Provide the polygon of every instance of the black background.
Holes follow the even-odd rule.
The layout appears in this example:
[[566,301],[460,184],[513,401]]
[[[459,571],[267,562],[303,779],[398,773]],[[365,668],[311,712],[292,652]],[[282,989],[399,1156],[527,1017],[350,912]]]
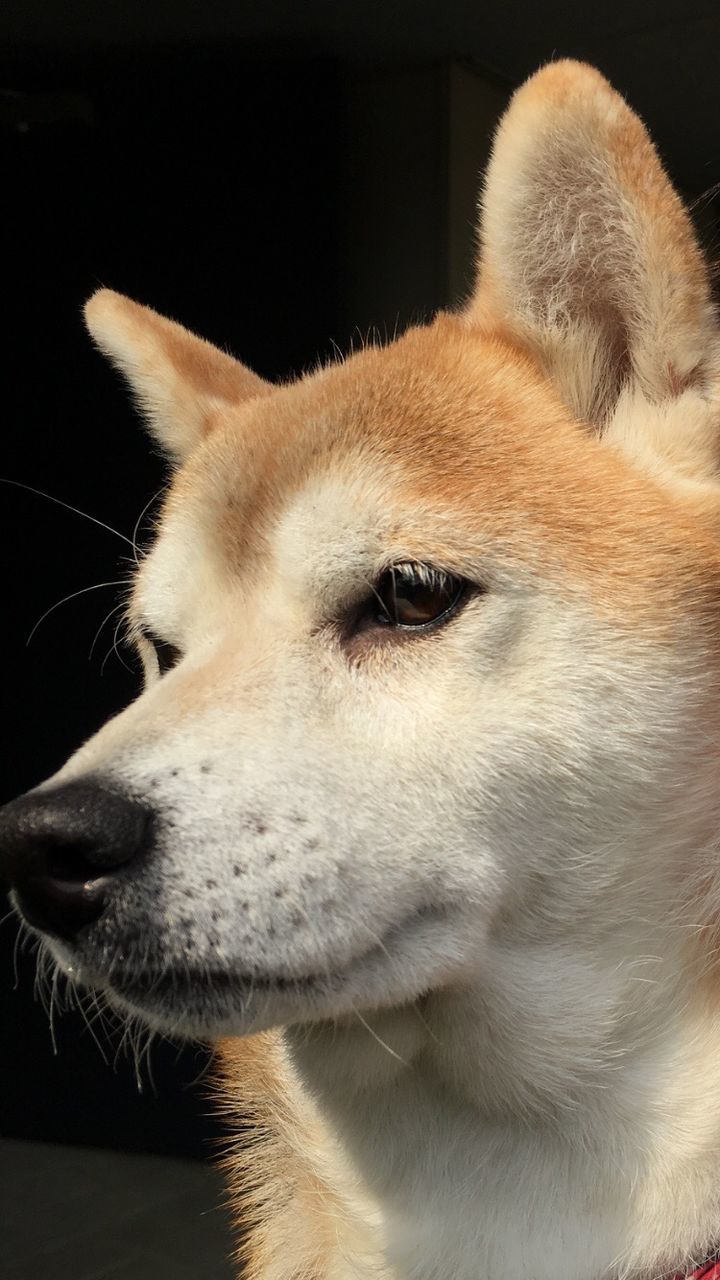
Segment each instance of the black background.
[[[2,137],[2,173],[10,200],[4,270],[9,351],[1,473],[63,499],[131,537],[136,518],[164,481],[165,468],[135,419],[120,381],[91,346],[81,322],[81,303],[99,283],[108,284],[177,317],[274,378],[309,365],[334,334],[336,281],[333,242],[336,221],[337,75],[332,63],[248,61],[218,48],[17,58],[12,81],[32,96],[18,105],[22,128],[13,120]],[[89,661],[92,638],[119,595],[112,587],[88,592],[52,610],[26,646],[26,638],[43,611],[70,593],[128,576],[133,551],[113,534],[25,490],[0,485],[6,608],[2,642],[4,760],[0,783],[5,800],[41,780],[139,688],[132,655],[112,652],[115,613],[103,628]],[[132,1064],[121,1052],[113,1080],[79,1014],[67,1014],[56,1022],[58,1056],[52,1058],[46,1011],[31,999],[34,959],[19,955],[19,992],[5,991],[2,1012],[3,1044],[8,1054],[0,1093],[4,1134],[174,1150],[196,1150],[206,1108],[199,1090],[188,1096],[186,1086],[203,1067],[202,1055],[152,1048],[154,1087],[138,1097]],[[69,87],[71,118],[37,124],[22,118]],[[11,973],[15,920],[1,927],[5,979]]]
[[[716,204],[708,193],[720,177],[720,21],[715,4],[644,3],[536,6],[518,1],[492,8],[448,3],[197,5],[32,4],[25,0],[0,18],[0,150],[3,191],[3,297],[5,320],[1,477],[36,487],[97,517],[130,538],[137,517],[164,481],[165,469],[138,425],[117,377],[92,349],[81,324],[80,305],[98,284],[107,284],[183,321],[274,379],[303,369],[352,336],[348,309],[353,260],[340,231],[348,222],[348,166],[360,143],[348,108],[348,84],[359,65],[404,68],[470,59],[503,98],[536,64],[558,53],[586,57],[606,71],[644,114],[678,183],[696,206],[706,245],[715,252]],[[128,574],[130,547],[108,532],[24,489],[0,484],[2,739],[1,799],[8,799],[41,780],[138,689],[132,656],[112,652],[113,614],[88,657],[95,633],[119,597],[111,587],[87,592],[52,610],[26,647],[27,636],[44,611],[69,594]],[[202,1053],[157,1044],[152,1053],[155,1086],[138,1095],[132,1065],[121,1053],[112,1074],[78,1013],[66,1013],[56,1024],[58,1055],[53,1056],[46,1012],[32,999],[33,957],[17,955],[18,989],[13,989],[14,922],[0,926],[0,1124],[7,1135],[199,1154],[213,1131],[203,1084],[192,1084],[206,1064]],[[373,319],[392,326],[409,302],[401,293],[388,304],[379,277],[365,291],[384,300]],[[407,179],[408,208],[388,209],[388,226],[411,225],[421,195]],[[384,252],[413,270],[413,238],[398,231]],[[390,156],[401,192],[404,155]]]

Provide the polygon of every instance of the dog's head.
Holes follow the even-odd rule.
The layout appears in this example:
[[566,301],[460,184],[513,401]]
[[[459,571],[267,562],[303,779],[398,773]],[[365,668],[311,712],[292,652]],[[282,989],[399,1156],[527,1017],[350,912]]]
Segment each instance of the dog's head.
[[578,64],[557,63],[520,89],[500,127],[485,186],[477,291],[466,309],[288,385],[275,388],[179,326],[105,289],[89,302],[86,319],[96,343],[122,368],[175,468],[153,546],[138,567],[128,621],[147,673],[143,695],[87,743],[52,780],[5,810],[2,835],[17,904],[64,969],[160,1026],[206,1036],[404,1004],[426,992],[476,980],[492,938],[562,937],[612,928],[638,908],[657,921],[687,894],[714,893],[710,850],[717,834],[719,608],[718,340],[705,271],[689,222],[639,121],[597,73]]

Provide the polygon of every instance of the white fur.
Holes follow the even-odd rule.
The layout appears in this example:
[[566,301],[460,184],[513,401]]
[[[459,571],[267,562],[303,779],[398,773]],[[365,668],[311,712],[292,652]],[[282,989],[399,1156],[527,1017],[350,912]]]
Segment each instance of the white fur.
[[[150,801],[160,817],[151,864],[118,890],[110,917],[72,951],[54,944],[58,961],[157,1027],[210,1037],[284,1025],[289,1103],[316,1108],[333,1139],[311,1152],[317,1175],[341,1190],[347,1209],[321,1280],[470,1280],[523,1274],[535,1280],[649,1280],[683,1265],[720,1238],[720,1008],[713,938],[720,898],[717,864],[720,809],[717,656],[705,606],[688,593],[648,617],[602,607],[543,565],[530,514],[514,512],[522,538],[471,522],[458,535],[467,569],[486,585],[433,644],[402,644],[386,661],[351,662],[331,624],[388,564],[411,553],[398,498],[411,465],[363,448],[324,458],[313,420],[314,465],[272,507],[258,564],[230,563],[218,537],[223,513],[246,500],[236,466],[202,444],[135,587],[134,616],[183,649],[179,667],[159,681],[148,657],[148,686],[142,697],[91,740],[52,782],[96,774]],[[508,329],[530,348],[561,394],[633,468],[651,475],[701,545],[718,512],[716,334],[705,291],[679,332],[671,310],[693,285],[665,275],[647,209],[618,187],[591,118],[617,124],[619,105],[590,84],[548,121],[545,107],[512,107],[489,172],[483,242],[490,277],[466,323]],[[440,498],[415,508],[413,539],[425,538],[429,562],[462,516]],[[353,422],[358,397],[367,392],[390,417],[399,401],[359,379],[335,399],[337,422]],[[621,312],[631,347],[619,363],[608,325]],[[120,947],[129,925],[141,928],[145,950]],[[289,1280],[295,1263],[290,1257],[263,1280]],[[396,398],[418,392],[387,379]],[[159,985],[132,987],[149,970]]]
[[[308,646],[293,597],[323,599],[334,564],[351,565],[356,552],[331,543],[318,511],[326,511],[336,533],[352,504],[328,482],[298,498],[277,527],[274,580],[232,602],[218,575],[185,573],[204,535],[187,538],[171,521],[141,576],[138,600],[155,599],[152,622],[189,651],[189,657],[80,751],[58,780],[93,771],[151,797],[175,824],[155,853],[154,881],[163,913],[149,918],[165,965],[288,974],[344,974],[340,987],[312,997],[239,988],[235,996],[147,999],[124,998],[154,1024],[193,1034],[235,1033],[310,1017],[321,1020],[314,1031],[298,1027],[289,1041],[297,1070],[338,1129],[358,1210],[371,1255],[383,1254],[393,1277],[528,1273],[538,1280],[631,1274],[666,1257],[668,1266],[711,1239],[720,1218],[716,1164],[720,1117],[720,1023],[695,993],[687,940],[703,921],[681,909],[678,867],[716,856],[717,763],[709,751],[702,651],[659,666],[657,653],[629,646],[591,617],[537,588],[484,597],[459,620],[441,659],[413,656],[402,671],[404,693],[389,716],[387,679],[360,681],[339,655]],[[112,987],[118,959],[80,955],[81,977]],[[221,650],[225,656],[222,689],[192,690],[195,676]],[[174,572],[179,589],[163,615],[163,577]],[[443,910],[437,918],[414,915],[427,906]]]

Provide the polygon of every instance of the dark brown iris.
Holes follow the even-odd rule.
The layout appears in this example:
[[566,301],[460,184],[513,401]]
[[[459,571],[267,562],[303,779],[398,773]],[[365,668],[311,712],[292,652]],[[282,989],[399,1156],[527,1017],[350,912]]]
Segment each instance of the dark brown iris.
[[380,606],[376,620],[385,625],[406,628],[420,628],[438,622],[451,614],[459,604],[465,591],[465,582],[451,574],[428,565],[401,563],[390,567],[381,577],[375,587],[376,599]]

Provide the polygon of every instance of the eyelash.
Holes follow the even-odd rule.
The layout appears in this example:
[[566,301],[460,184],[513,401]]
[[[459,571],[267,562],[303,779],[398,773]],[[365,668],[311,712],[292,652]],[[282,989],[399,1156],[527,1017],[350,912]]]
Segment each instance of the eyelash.
[[[372,593],[355,613],[351,621],[351,630],[356,633],[376,628],[384,628],[405,633],[423,632],[443,625],[457,612],[468,594],[471,584],[466,580],[428,563],[407,561],[391,565],[378,578],[372,588]],[[164,676],[180,662],[182,654],[178,647],[163,639],[148,627],[142,627],[141,637],[153,648],[160,677]]]
[[393,564],[381,575],[373,587],[373,595],[365,601],[359,621],[403,631],[421,631],[441,625],[455,613],[463,601],[471,585],[466,580],[430,564],[409,561]]

